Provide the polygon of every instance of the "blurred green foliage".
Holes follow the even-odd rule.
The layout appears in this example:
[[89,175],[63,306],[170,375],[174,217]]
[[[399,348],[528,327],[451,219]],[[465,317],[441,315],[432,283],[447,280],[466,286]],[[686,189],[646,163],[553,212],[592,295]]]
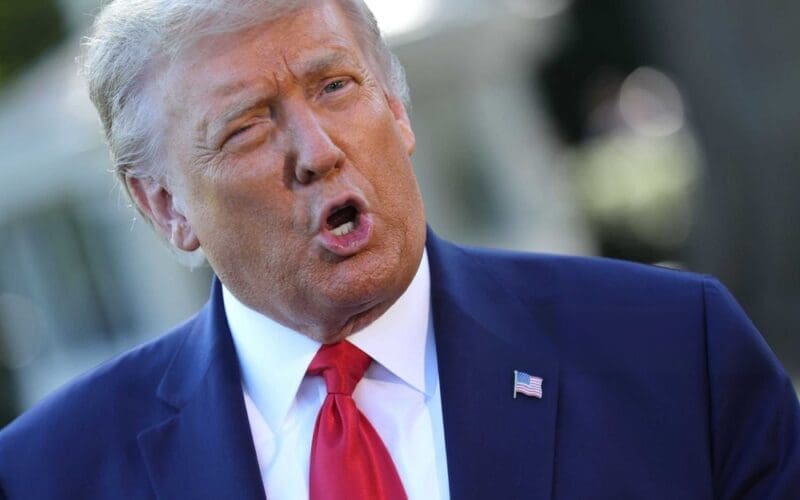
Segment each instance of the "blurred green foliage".
[[20,69],[40,55],[48,48],[55,45],[64,38],[67,29],[56,0],[0,0],[0,85],[6,84]]

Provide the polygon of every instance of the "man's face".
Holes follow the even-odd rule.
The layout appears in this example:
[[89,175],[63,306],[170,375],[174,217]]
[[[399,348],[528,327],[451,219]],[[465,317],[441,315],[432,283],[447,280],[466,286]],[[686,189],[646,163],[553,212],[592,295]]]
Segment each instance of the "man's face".
[[244,303],[282,323],[321,341],[337,340],[377,318],[403,292],[412,279],[421,258],[425,235],[423,207],[410,159],[415,142],[404,108],[386,93],[382,77],[359,46],[347,21],[335,2],[321,2],[246,31],[203,39],[167,71],[159,86],[167,114],[163,141],[169,173],[163,187],[146,186],[135,180],[130,184],[134,195],[177,246],[189,251],[199,245],[222,282]]

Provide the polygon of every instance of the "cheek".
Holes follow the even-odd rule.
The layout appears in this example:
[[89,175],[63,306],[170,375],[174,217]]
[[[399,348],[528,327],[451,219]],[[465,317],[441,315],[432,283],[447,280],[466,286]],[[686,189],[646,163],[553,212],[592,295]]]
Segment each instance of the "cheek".
[[413,215],[419,200],[418,187],[409,155],[407,145],[397,124],[389,111],[385,110],[383,114],[374,118],[368,127],[359,126],[358,140],[353,149],[358,160],[353,162],[374,188],[379,196],[379,201],[387,213],[385,215],[396,223]]
[[[196,223],[206,229],[207,235],[213,237],[212,231],[222,234],[237,232],[242,239],[249,239],[271,226],[277,224],[281,219],[280,205],[276,203],[281,193],[264,180],[260,182],[217,178],[212,180],[207,178],[195,185],[191,196],[195,201],[191,216],[196,219]],[[252,228],[252,230],[242,230],[242,228]]]
[[372,173],[377,172],[383,176],[393,176],[397,174],[394,170],[410,163],[407,147],[399,128],[388,108],[384,107],[380,111],[372,109],[370,113],[359,114],[359,121],[348,122],[348,127],[351,132],[350,137],[352,141],[349,150],[352,154],[352,158],[359,158],[357,166]]

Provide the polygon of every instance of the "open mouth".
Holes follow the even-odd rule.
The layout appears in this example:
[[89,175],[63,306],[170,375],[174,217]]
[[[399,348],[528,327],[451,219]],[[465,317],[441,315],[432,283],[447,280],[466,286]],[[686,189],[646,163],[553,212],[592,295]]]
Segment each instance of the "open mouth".
[[316,240],[324,250],[340,257],[350,257],[367,248],[370,242],[374,226],[373,216],[364,200],[356,195],[346,195],[333,201],[324,209],[319,222],[319,229]]
[[358,228],[359,222],[359,209],[351,203],[346,203],[345,205],[335,208],[326,219],[326,228],[335,236],[340,237],[348,234]]

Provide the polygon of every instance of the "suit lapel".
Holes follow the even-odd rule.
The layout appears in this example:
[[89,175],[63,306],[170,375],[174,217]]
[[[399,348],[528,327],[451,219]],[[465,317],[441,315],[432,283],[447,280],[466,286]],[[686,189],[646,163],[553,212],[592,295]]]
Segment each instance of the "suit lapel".
[[138,439],[140,450],[145,460],[154,489],[159,498],[178,498],[209,499],[228,498],[261,500],[265,498],[255,451],[244,404],[237,359],[223,310],[220,284],[215,280],[211,300],[197,318],[162,380],[157,395],[175,409],[175,415],[139,433]]
[[[550,314],[547,308],[523,303],[518,295],[508,291],[508,283],[503,283],[473,254],[439,240],[429,231],[427,244],[431,265],[432,303],[441,389],[450,491],[453,499],[484,498],[550,498],[552,494],[559,373],[555,347],[549,336],[552,329],[547,327]],[[543,378],[543,398],[513,397],[513,370],[520,370]]]

